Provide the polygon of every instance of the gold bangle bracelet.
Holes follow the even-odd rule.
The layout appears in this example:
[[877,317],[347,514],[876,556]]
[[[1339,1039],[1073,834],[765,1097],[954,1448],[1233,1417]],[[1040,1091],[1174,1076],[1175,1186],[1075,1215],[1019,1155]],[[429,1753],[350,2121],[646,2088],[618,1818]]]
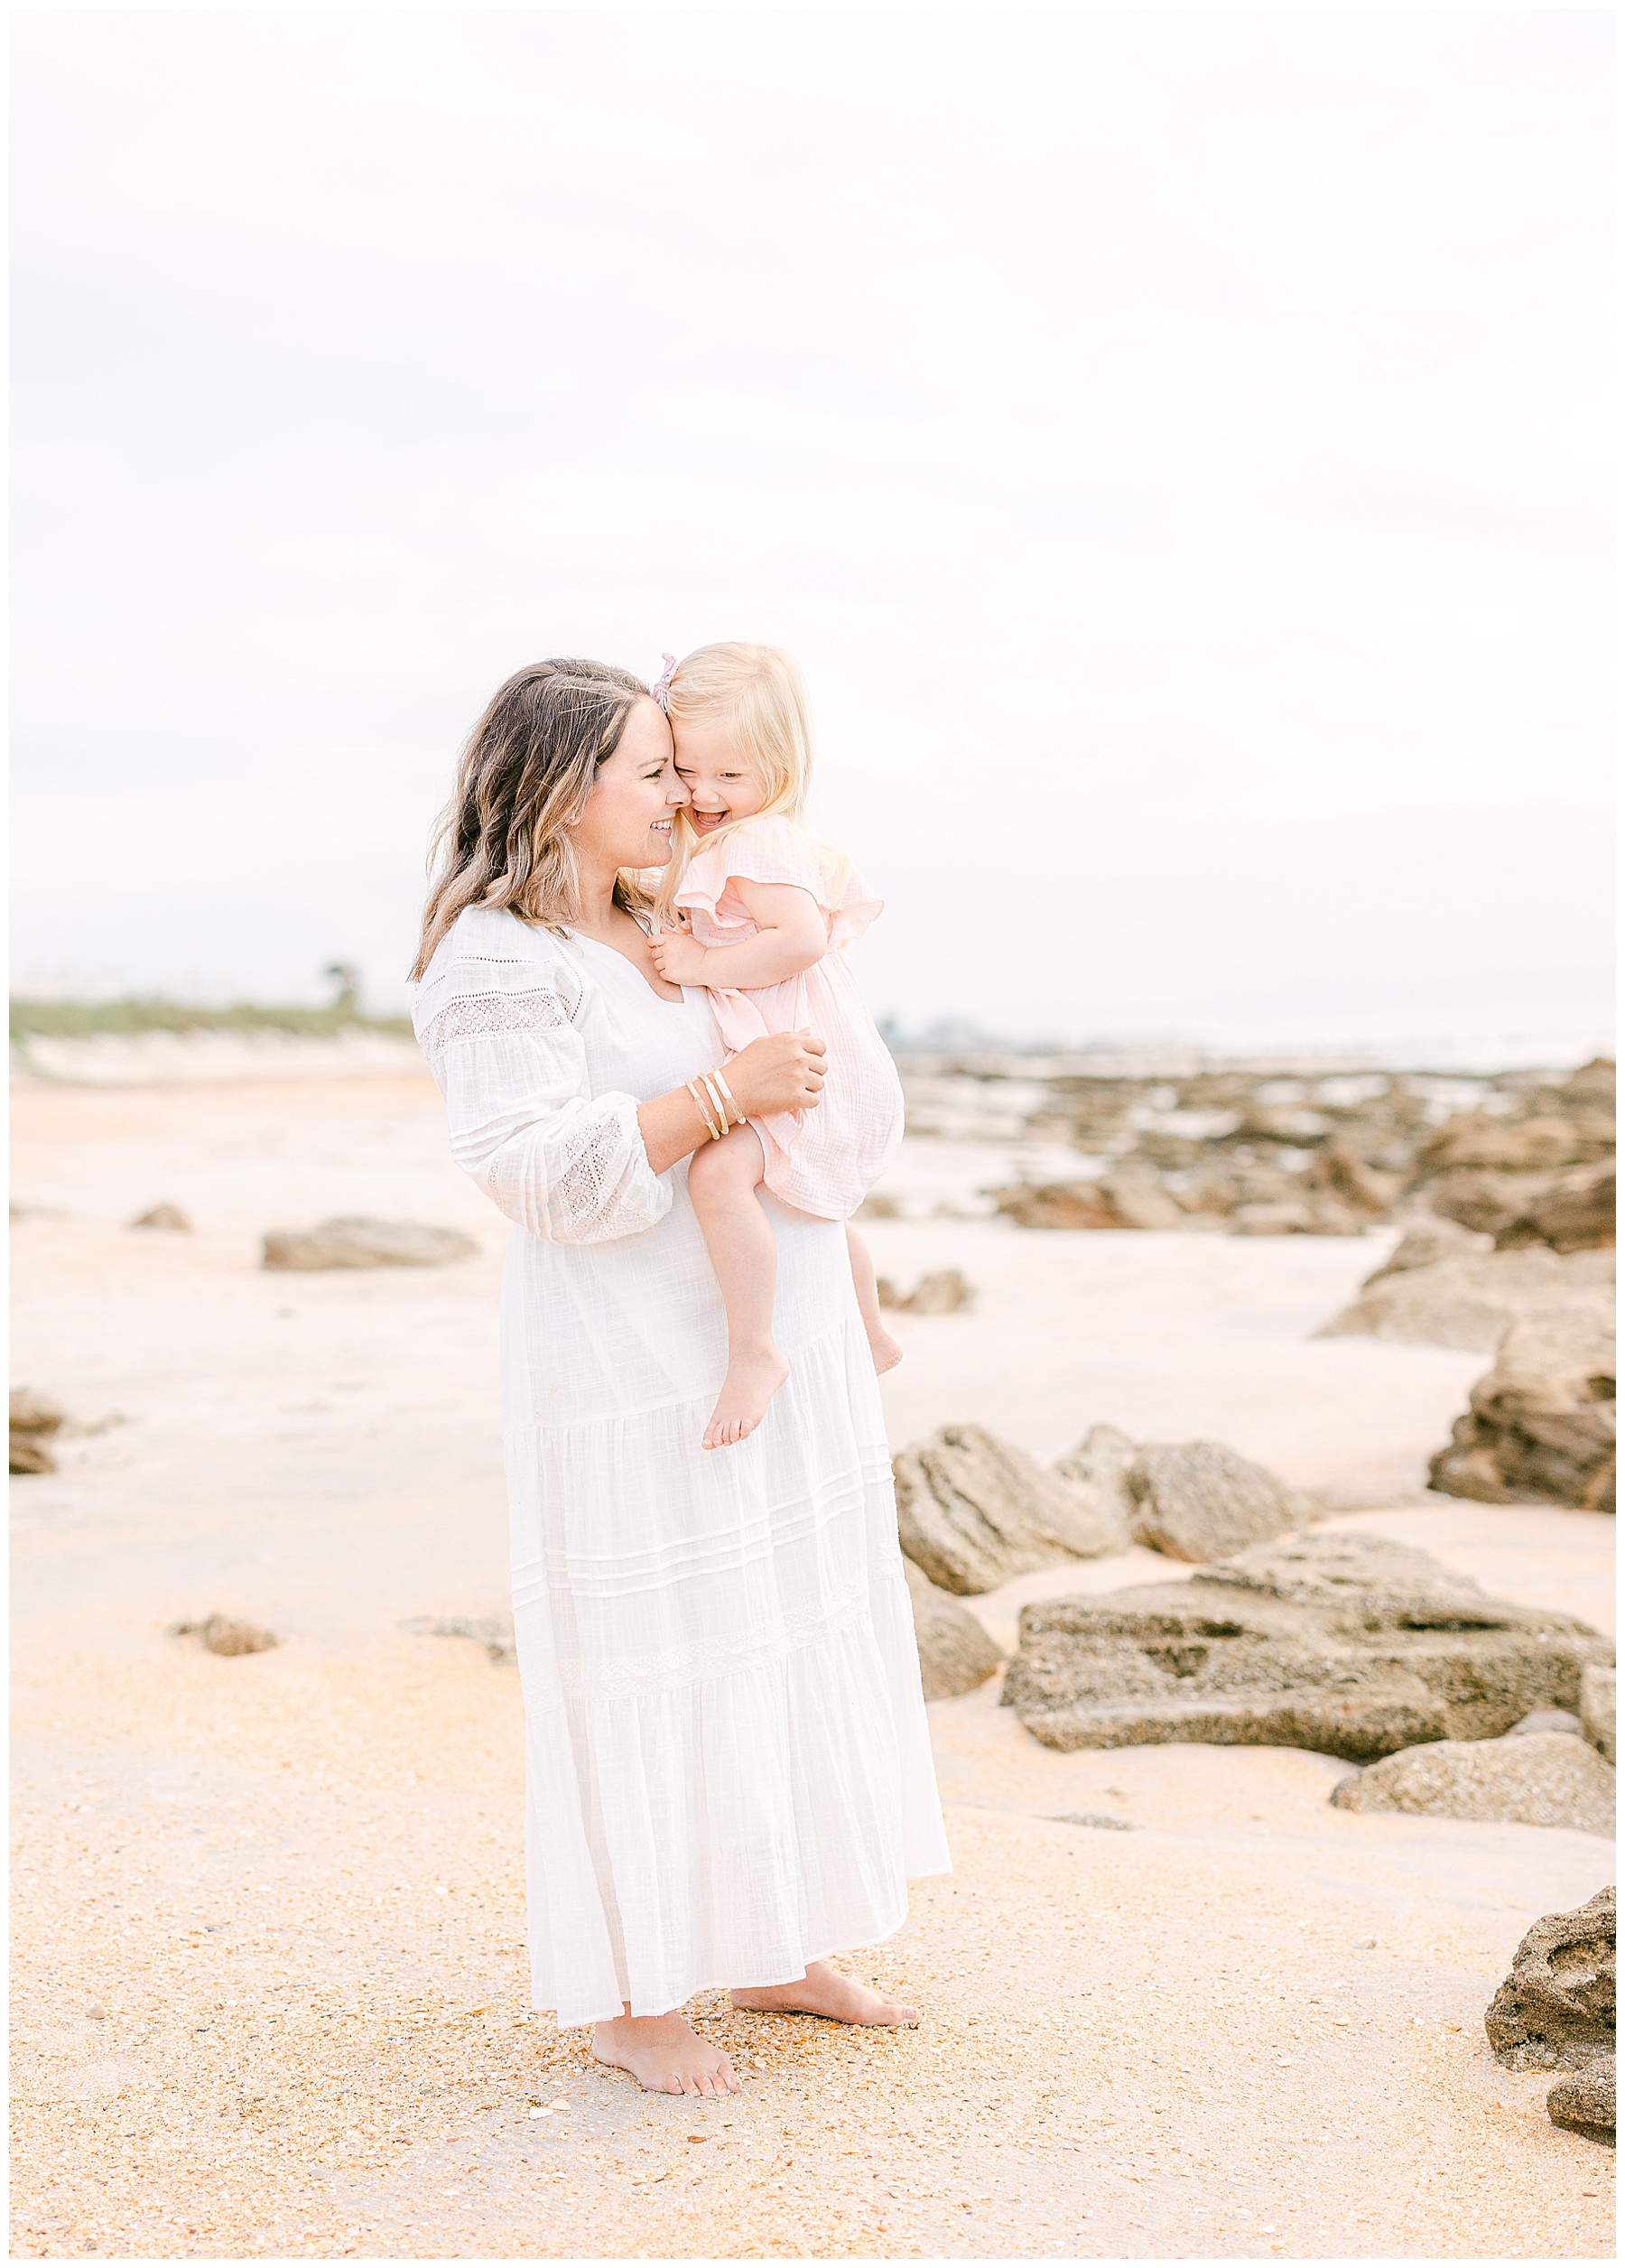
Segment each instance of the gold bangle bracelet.
[[693,1101],[710,1139],[715,1140],[720,1139],[724,1129],[714,1123],[706,1101],[702,1097],[699,1086],[694,1079],[685,1082],[686,1090]]
[[707,1071],[700,1074],[701,1083],[713,1103],[725,1134],[730,1129],[729,1112],[720,1091],[717,1078],[714,1073]]
[[708,1077],[720,1089],[723,1101],[732,1110],[735,1124],[743,1126],[747,1121],[745,1114],[740,1109],[729,1085],[721,1070],[718,1069]]

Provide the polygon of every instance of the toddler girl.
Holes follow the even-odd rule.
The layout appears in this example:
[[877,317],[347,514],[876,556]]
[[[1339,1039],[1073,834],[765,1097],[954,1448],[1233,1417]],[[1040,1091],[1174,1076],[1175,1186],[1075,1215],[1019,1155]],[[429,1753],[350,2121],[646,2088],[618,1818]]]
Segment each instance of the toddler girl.
[[678,815],[657,910],[688,924],[656,931],[651,954],[666,981],[705,988],[729,1055],[766,1033],[810,1030],[827,1045],[825,1085],[817,1109],[733,1124],[712,1097],[708,1121],[720,1136],[692,1156],[688,1187],[721,1291],[729,1328],[729,1369],[702,1440],[708,1449],[744,1441],[789,1371],[771,1333],[777,1260],[773,1230],[757,1197],[761,1187],[803,1213],[844,1222],[856,1293],[878,1372],[894,1367],[902,1351],[882,1325],[872,1262],[848,1220],[902,1140],[903,1100],[898,1078],[841,949],[881,912],[844,858],[812,838],[800,821],[811,769],[811,740],[802,680],[790,656],[770,646],[730,643],[701,647],[677,665],[670,655],[655,693],[673,727],[676,767],[692,801]]

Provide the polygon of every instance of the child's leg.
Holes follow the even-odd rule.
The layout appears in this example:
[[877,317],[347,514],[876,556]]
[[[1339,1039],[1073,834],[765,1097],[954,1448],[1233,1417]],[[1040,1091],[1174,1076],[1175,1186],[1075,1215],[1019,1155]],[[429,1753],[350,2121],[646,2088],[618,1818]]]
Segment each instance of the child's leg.
[[856,1294],[878,1374],[883,1374],[902,1361],[903,1348],[885,1327],[878,1300],[875,1267],[867,1247],[849,1222],[846,1231],[850,1263]]
[[776,1277],[776,1248],[772,1228],[756,1194],[765,1174],[760,1139],[750,1127],[742,1127],[694,1154],[690,1165],[689,1189],[722,1297],[729,1329],[729,1368],[701,1443],[708,1449],[742,1442],[760,1421],[772,1397],[788,1375],[787,1363],[772,1338],[772,1321]]

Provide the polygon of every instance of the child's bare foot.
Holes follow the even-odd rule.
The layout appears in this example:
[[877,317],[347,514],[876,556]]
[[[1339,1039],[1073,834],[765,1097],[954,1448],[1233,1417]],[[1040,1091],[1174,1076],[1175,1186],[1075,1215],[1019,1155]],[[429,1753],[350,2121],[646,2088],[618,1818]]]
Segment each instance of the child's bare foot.
[[883,1375],[899,1364],[905,1353],[902,1345],[883,1328],[878,1326],[868,1334],[875,1369],[878,1375]]
[[760,1422],[772,1398],[788,1377],[788,1362],[771,1341],[764,1347],[731,1355],[722,1388],[702,1438],[702,1446],[708,1450],[743,1442]]
[[727,2054],[699,2037],[683,2019],[674,2013],[655,2018],[624,2017],[593,2026],[593,2052],[596,2059],[627,2069],[646,2090],[711,2096],[738,2090],[738,2084]]
[[811,1963],[801,1980],[775,1987],[734,1989],[729,1996],[737,2006],[769,2012],[803,2011],[859,2026],[898,2026],[917,2023],[917,2012],[886,1994],[862,1985],[841,1975],[824,1961]]

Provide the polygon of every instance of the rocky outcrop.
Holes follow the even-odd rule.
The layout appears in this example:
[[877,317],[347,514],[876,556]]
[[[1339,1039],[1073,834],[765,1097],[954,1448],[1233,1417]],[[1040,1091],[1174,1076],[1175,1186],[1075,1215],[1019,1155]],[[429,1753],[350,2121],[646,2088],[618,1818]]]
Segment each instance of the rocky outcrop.
[[454,1229],[408,1222],[393,1222],[358,1216],[330,1219],[306,1232],[272,1232],[264,1236],[264,1267],[268,1269],[313,1271],[395,1267],[437,1266],[473,1256],[480,1250],[474,1239]]
[[1581,2069],[1600,2055],[1612,2056],[1615,2045],[1616,1892],[1610,1885],[1575,1910],[1547,1915],[1535,1924],[1519,1943],[1510,1970],[1487,2009],[1484,2021],[1489,2045],[1498,2062],[1513,2070]]
[[1464,1254],[1418,1266],[1388,1266],[1369,1279],[1358,1300],[1319,1328],[1313,1336],[1366,1335],[1409,1343],[1440,1344],[1472,1352],[1494,1352],[1513,1323],[1587,1296],[1604,1300],[1614,1274],[1611,1253],[1580,1250],[1566,1258],[1543,1246],[1537,1249]]
[[1469,1231],[1452,1220],[1437,1215],[1414,1221],[1407,1227],[1389,1258],[1363,1279],[1363,1291],[1395,1275],[1432,1266],[1438,1262],[1490,1251],[1494,1241],[1486,1234]]
[[128,1225],[133,1229],[153,1230],[178,1233],[190,1233],[192,1223],[181,1210],[172,1204],[161,1203],[131,1221]]
[[1614,1509],[1615,1355],[1611,1306],[1596,1297],[1539,1312],[1508,1330],[1494,1367],[1472,1390],[1468,1411],[1455,1422],[1452,1442],[1430,1461],[1431,1485],[1444,1493],[1491,1502],[1540,1501],[1611,1511]]
[[906,1448],[893,1461],[899,1533],[904,1553],[940,1588],[961,1595],[995,1589],[1016,1575],[1069,1559],[1095,1557],[1119,1548],[1119,1532],[1085,1492],[1018,1448],[972,1424],[944,1427],[928,1440]]
[[482,1645],[493,1667],[514,1667],[517,1660],[514,1625],[507,1617],[466,1616],[419,1616],[402,1622],[401,1628],[413,1635],[467,1639]]
[[1511,1249],[1545,1243],[1562,1254],[1592,1249],[1613,1248],[1616,1241],[1617,1202],[1615,1168],[1611,1163],[1565,1174],[1535,1196],[1496,1232],[1497,1249]]
[[1566,2073],[1555,2083],[1547,2096],[1548,2115],[1554,2124],[1611,2146],[1615,2141],[1615,2056],[1611,2053],[1594,2058],[1577,2072]]
[[1018,1184],[992,1191],[998,1212],[1025,1228],[1043,1230],[1107,1230],[1123,1226],[1110,1204],[1101,1197],[1097,1182],[1081,1180],[1040,1185]]
[[1572,1617],[1497,1600],[1423,1553],[1374,1536],[1323,1532],[1252,1548],[1183,1582],[1035,1602],[1021,1610],[1019,1647],[1007,1672],[1002,1697],[1036,1738],[1059,1750],[1185,1741],[1305,1747],[1364,1763],[1422,1743],[1492,1739],[1536,1708],[1574,1708],[1584,1666],[1611,1658],[1608,1641]]
[[1614,1772],[1583,1740],[1570,1733],[1547,1731],[1500,1739],[1436,1742],[1397,1752],[1337,1785],[1330,1799],[1339,1808],[1360,1812],[1394,1812],[1471,1820],[1510,1822],[1612,1836],[1615,1810]]
[[1131,1540],[1131,1524],[1137,1509],[1128,1473],[1137,1453],[1131,1438],[1109,1425],[1096,1425],[1073,1449],[1056,1462],[1054,1471],[1084,1494],[1089,1502],[1100,1536],[1112,1539],[1102,1548],[1109,1551],[1128,1549]]
[[878,1305],[883,1308],[928,1315],[948,1314],[968,1308],[974,1304],[975,1290],[959,1269],[952,1268],[925,1274],[910,1295],[901,1295],[889,1278],[879,1278],[877,1285]]
[[10,1472],[14,1474],[49,1473],[56,1470],[56,1462],[49,1443],[65,1424],[66,1413],[45,1397],[26,1387],[11,1390],[10,1399]]
[[1184,1561],[1201,1563],[1222,1559],[1251,1544],[1277,1537],[1304,1522],[1306,1508],[1272,1473],[1221,1443],[1193,1442],[1141,1446],[1128,1464],[1126,1476],[1134,1506],[1130,1527],[1135,1541]]
[[998,1668],[1004,1657],[978,1620],[951,1594],[936,1587],[910,1559],[903,1562],[908,1585],[924,1696],[928,1702],[956,1696],[982,1685]]
[[1614,1667],[1593,1663],[1583,1672],[1579,1701],[1579,1714],[1583,1735],[1611,1766],[1616,1763],[1616,1672]]

